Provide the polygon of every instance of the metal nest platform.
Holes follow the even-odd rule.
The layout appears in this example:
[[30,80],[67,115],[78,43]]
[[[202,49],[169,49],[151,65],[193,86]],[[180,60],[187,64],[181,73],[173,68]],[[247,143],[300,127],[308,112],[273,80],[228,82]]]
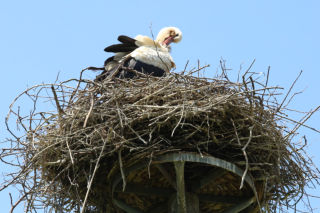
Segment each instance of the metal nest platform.
[[[194,153],[170,153],[153,159],[151,164],[147,161],[138,163],[124,169],[123,175],[119,170],[117,175],[113,180],[112,184],[113,202],[119,208],[128,213],[164,213],[169,212],[188,213],[211,212],[236,213],[245,210],[248,212],[258,212],[256,197],[256,190],[252,179],[248,176],[244,176],[244,171],[235,165],[224,160],[210,156],[204,156]],[[244,185],[240,190],[242,176],[244,179]]]

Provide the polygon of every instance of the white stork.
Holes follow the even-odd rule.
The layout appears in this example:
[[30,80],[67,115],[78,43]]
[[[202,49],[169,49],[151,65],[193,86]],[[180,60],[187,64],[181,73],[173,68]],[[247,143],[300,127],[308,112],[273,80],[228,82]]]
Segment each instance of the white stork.
[[96,77],[96,81],[100,81],[111,75],[115,77],[124,78],[133,78],[136,74],[131,71],[132,69],[146,74],[160,77],[163,76],[171,70],[175,65],[170,54],[171,47],[170,46],[171,43],[178,43],[182,38],[182,33],[177,27],[166,27],[161,29],[156,38],[156,41],[146,36],[139,35],[134,38],[135,39],[122,35],[117,38],[122,43],[109,46],[104,49],[107,52],[112,52],[116,54],[106,60],[104,66],[104,71]]

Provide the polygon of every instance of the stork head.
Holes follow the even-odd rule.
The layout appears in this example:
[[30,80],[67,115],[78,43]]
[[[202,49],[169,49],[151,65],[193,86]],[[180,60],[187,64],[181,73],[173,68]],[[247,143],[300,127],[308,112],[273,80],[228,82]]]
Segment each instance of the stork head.
[[157,36],[156,41],[160,43],[163,46],[168,47],[172,42],[174,43],[178,43],[182,38],[182,33],[178,28],[174,27],[166,27],[162,29],[161,29]]

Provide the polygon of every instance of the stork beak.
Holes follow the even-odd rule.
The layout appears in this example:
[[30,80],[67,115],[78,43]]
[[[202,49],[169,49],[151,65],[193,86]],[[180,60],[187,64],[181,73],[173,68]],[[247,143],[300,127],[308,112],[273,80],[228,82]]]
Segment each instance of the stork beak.
[[162,43],[163,44],[166,46],[168,46],[175,40],[173,39],[179,35],[180,34],[175,34],[177,35],[167,37]]
[[169,37],[165,39],[162,43],[163,44],[166,46],[167,46],[171,45],[169,44],[172,43],[174,38],[170,36]]

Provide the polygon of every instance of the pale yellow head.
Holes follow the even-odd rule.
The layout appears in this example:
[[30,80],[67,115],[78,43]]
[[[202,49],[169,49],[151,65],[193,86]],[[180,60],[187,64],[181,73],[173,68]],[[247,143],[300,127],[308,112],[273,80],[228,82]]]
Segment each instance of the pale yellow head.
[[162,29],[161,29],[157,36],[156,41],[160,44],[166,47],[168,47],[173,41],[173,43],[177,43],[181,41],[182,37],[182,33],[178,28],[174,27],[166,27]]

